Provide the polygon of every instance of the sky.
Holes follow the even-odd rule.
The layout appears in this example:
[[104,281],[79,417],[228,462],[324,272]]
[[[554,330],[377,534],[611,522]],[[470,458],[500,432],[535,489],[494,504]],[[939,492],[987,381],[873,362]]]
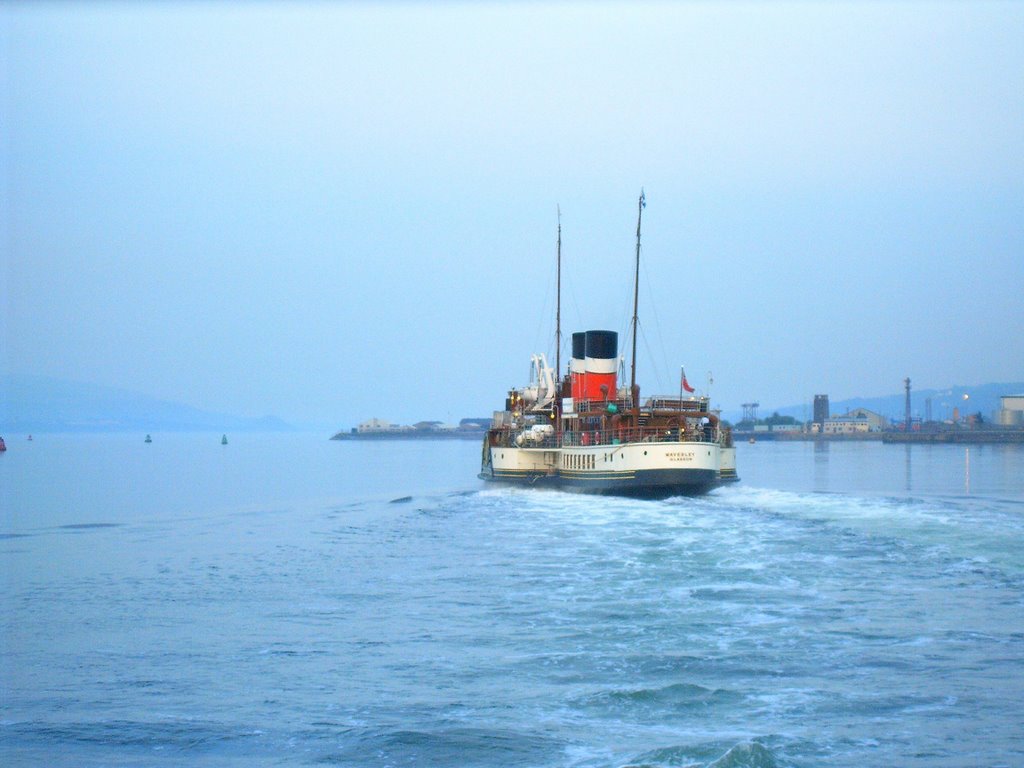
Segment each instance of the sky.
[[0,373],[40,375],[125,388],[215,411],[342,429],[374,416],[404,423],[487,415],[503,406],[506,390],[527,383],[530,354],[544,351],[554,363],[556,244],[561,221],[563,365],[571,332],[596,328],[620,331],[620,351],[628,353],[639,193],[644,190],[637,378],[645,395],[678,392],[679,370],[727,412],[755,400],[764,408],[901,391],[905,376],[922,388],[1024,379],[1024,2],[613,2],[549,3],[9,2],[0,6],[0,244]]

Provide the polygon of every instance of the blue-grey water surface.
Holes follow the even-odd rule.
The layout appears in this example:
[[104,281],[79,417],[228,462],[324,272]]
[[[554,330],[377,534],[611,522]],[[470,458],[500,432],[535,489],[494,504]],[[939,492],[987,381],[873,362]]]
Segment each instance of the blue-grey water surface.
[[98,436],[38,435],[34,441],[6,434],[9,451],[0,457],[0,631],[0,763],[6,766],[598,766],[1022,766],[1024,756],[1024,447],[782,443],[739,446],[740,483],[702,498],[644,501],[489,488],[475,479],[480,447],[474,442],[337,443],[316,435],[237,435],[221,447],[219,435]]

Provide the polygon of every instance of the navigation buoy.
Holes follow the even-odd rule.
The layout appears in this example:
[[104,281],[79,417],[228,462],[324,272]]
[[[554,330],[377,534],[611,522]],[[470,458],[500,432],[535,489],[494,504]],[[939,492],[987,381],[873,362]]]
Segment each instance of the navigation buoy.
[[3,452],[7,450],[4,441],[2,437],[0,437],[0,452]]
[[145,443],[152,443],[152,439],[150,435],[148,433],[145,438]]
[[222,445],[226,445],[228,444],[228,440],[225,433],[222,437],[221,443]]
[[33,441],[33,438],[31,434],[29,434],[27,438],[28,441]]

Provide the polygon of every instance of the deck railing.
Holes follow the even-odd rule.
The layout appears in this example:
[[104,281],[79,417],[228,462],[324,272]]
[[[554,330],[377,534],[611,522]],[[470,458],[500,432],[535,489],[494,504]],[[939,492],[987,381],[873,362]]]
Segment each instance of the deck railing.
[[[709,413],[709,402],[704,398],[683,398],[664,396],[655,396],[643,400],[642,408],[646,410],[655,409],[666,411],[677,410],[691,412]],[[607,412],[608,406],[613,405],[620,412],[629,412],[634,406],[631,398],[611,400],[589,400],[579,399],[574,402],[574,411],[578,413]]]
[[676,428],[633,427],[621,429],[596,429],[565,431],[561,436],[561,442],[555,433],[547,433],[540,439],[524,439],[521,444],[516,443],[516,438],[520,435],[531,433],[508,430],[496,430],[491,433],[492,444],[497,446],[530,448],[581,447],[641,442],[661,443],[689,442],[718,443],[722,437],[721,430],[710,427],[703,429],[685,429],[681,431]]

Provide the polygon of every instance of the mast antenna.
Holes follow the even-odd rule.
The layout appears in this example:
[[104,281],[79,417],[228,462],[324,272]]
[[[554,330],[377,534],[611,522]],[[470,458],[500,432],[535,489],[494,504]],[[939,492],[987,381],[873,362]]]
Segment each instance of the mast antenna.
[[[646,205],[644,192],[642,188],[638,203],[638,213],[636,253],[636,261],[634,291],[634,308],[632,322],[632,344],[631,377],[630,396],[635,398],[636,384],[636,362],[638,311],[639,262],[640,258],[641,229],[642,211]],[[638,407],[638,403],[634,403],[634,408]]]

